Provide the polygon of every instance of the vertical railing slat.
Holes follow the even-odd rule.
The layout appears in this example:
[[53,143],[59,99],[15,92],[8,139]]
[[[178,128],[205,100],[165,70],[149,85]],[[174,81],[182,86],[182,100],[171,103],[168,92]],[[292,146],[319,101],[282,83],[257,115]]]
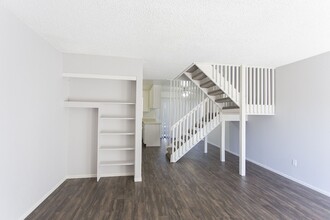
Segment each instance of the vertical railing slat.
[[253,107],[252,102],[252,97],[253,99],[252,94],[252,76],[251,69],[249,66],[248,70],[249,78],[248,77],[249,85],[249,97],[248,101],[250,109],[249,107],[249,112],[251,115],[252,111],[252,105]]
[[268,107],[268,76],[269,68],[266,69],[265,78],[265,113],[267,114],[269,113],[268,110],[269,112]]
[[275,112],[275,72],[273,68],[272,70],[272,114],[276,113]]
[[232,97],[232,93],[230,92],[232,92],[231,88],[232,84],[231,82],[232,78],[232,73],[233,71],[232,66],[228,66],[229,70],[228,73],[229,71],[228,76],[229,74],[228,79],[228,93],[230,97]]
[[263,96],[264,92],[263,87],[264,83],[263,78],[264,80],[264,68],[260,68],[261,72],[260,84],[262,85],[260,85],[261,89],[261,95],[260,93],[261,97],[260,96],[261,104],[261,112],[263,115],[264,111],[264,99],[263,101],[264,94]]
[[256,68],[257,74],[257,85],[256,83],[257,89],[257,112],[259,115],[260,111],[260,69],[258,68]]

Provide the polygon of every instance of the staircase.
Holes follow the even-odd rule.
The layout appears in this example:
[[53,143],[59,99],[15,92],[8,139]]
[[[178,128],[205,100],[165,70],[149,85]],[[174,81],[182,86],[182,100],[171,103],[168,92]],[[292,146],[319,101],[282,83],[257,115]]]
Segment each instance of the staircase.
[[175,162],[183,156],[193,147],[199,142],[216,127],[220,124],[220,113],[221,109],[209,98],[205,98],[204,100],[183,117],[171,127],[171,146],[167,148],[167,156],[170,160],[170,162]]
[[[195,86],[192,90],[196,88],[203,94],[202,101],[185,114],[178,115],[174,115],[175,120],[171,128],[171,140],[170,145],[167,149],[167,156],[171,162],[176,162],[181,158],[200,141],[207,137],[210,132],[223,122],[230,121],[240,121],[240,174],[245,176],[245,138],[246,122],[249,115],[275,115],[275,71],[271,68],[256,67],[207,63],[193,63],[174,80],[171,83],[171,87],[176,87],[171,90],[172,95],[171,104],[176,102],[179,96],[179,103],[187,103],[191,106],[187,100],[181,97],[186,88],[181,87],[192,82]],[[187,80],[189,83],[177,83],[177,81]],[[176,109],[178,105],[172,104],[172,109]],[[222,154],[224,154],[224,146],[221,146],[222,150]],[[187,98],[187,94],[182,96]]]

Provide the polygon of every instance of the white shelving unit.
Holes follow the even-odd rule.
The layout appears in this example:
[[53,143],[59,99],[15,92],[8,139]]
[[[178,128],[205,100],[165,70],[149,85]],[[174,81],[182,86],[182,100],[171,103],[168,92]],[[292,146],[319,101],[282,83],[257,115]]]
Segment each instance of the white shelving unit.
[[[64,106],[70,108],[92,108],[97,109],[97,149],[97,182],[101,177],[124,176],[135,175],[136,170],[133,168],[137,160],[135,151],[137,143],[141,142],[136,136],[138,126],[136,126],[136,119],[139,115],[136,110],[136,77],[130,76],[114,76],[98,74],[87,74],[65,73],[62,76],[68,79],[70,90],[68,99],[64,102]],[[116,85],[121,92],[108,90]],[[88,85],[94,85],[94,89],[90,89]],[[118,83],[124,86],[117,86]],[[116,80],[115,85],[113,80]],[[140,176],[137,180],[140,181]],[[108,81],[110,84],[106,85]]]
[[134,135],[134,133],[130,133],[116,132],[110,132],[102,131],[101,130],[100,135]]
[[100,166],[125,166],[134,165],[134,161],[101,161],[100,164]]
[[118,80],[128,80],[135,81],[138,79],[134,76],[127,76],[119,75],[121,76],[113,75],[99,74],[95,74],[77,73],[63,73],[62,76],[68,78],[77,78],[94,79],[101,79]]
[[123,150],[121,151],[130,150],[134,150],[134,147],[123,147],[107,146],[101,146],[100,145],[99,150],[110,150],[119,151]]

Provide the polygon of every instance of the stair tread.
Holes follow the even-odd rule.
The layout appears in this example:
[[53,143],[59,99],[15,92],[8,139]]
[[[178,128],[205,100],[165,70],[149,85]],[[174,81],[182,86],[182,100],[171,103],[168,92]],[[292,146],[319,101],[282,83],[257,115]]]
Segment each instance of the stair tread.
[[202,72],[201,72],[197,74],[192,77],[192,79],[197,80],[202,80],[206,78],[207,76]]
[[238,106],[228,106],[221,108],[224,110],[233,109],[237,109],[240,107]]
[[[200,84],[200,87],[206,87],[204,86],[210,87],[214,85],[215,85],[213,81],[209,80],[205,82]],[[211,86],[206,86],[209,85]]]
[[224,97],[226,98],[219,98],[214,101],[218,103],[228,102],[232,102],[232,100],[228,97]]
[[215,90],[208,92],[208,95],[213,95],[218,93],[220,94],[218,95],[223,94],[225,93],[220,89],[216,89],[218,90]]

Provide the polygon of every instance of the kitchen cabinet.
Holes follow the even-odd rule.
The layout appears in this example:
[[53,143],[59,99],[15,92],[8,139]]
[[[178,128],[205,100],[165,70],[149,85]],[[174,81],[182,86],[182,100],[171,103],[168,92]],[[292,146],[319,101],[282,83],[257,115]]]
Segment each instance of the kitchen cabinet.
[[149,108],[154,109],[160,109],[161,107],[161,86],[159,85],[153,85],[150,90],[149,93]]
[[160,147],[160,127],[161,123],[154,121],[143,121],[143,129],[142,134],[143,138],[143,142],[146,146],[147,147]]

